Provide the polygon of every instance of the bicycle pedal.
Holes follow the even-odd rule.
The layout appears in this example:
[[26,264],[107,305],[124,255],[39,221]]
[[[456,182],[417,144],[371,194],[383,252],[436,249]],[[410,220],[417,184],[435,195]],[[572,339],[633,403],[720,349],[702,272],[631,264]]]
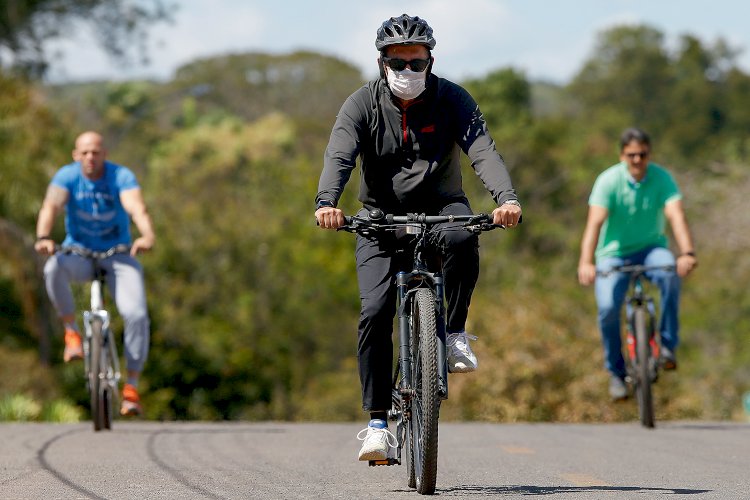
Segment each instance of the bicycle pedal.
[[394,458],[388,458],[384,460],[372,460],[368,461],[368,465],[371,467],[376,466],[385,466],[400,465],[400,461],[398,459]]

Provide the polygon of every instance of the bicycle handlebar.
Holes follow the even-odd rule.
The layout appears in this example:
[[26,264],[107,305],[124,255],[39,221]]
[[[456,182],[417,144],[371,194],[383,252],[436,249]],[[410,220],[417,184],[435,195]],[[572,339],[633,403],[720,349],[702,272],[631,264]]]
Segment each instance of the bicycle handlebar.
[[423,227],[428,228],[438,224],[451,223],[459,223],[458,228],[476,232],[487,231],[499,228],[505,229],[504,225],[496,225],[492,223],[492,216],[483,213],[474,215],[431,215],[411,213],[404,215],[385,214],[377,209],[370,212],[367,217],[355,216],[345,216],[345,225],[337,229],[352,232],[366,232],[374,230],[387,230],[402,227]]
[[129,253],[131,248],[130,245],[120,244],[105,251],[95,251],[79,246],[56,246],[56,250],[68,254],[75,254],[83,257],[97,260],[101,260],[112,256],[116,254],[125,253]]
[[659,270],[670,271],[675,271],[675,265],[670,264],[668,265],[647,266],[645,265],[621,265],[615,266],[607,270],[597,270],[597,276],[607,277],[615,273],[627,273],[633,275],[638,275],[643,274],[649,271]]

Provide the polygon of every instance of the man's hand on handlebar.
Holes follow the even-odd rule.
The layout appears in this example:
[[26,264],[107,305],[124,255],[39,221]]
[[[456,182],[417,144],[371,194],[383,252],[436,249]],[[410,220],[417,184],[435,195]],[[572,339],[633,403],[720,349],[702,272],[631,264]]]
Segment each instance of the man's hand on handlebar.
[[578,279],[580,284],[585,286],[589,286],[595,282],[597,272],[596,267],[594,263],[583,262],[579,263],[578,270]]
[[323,229],[337,229],[345,225],[345,220],[343,210],[333,207],[322,207],[316,210],[315,215],[318,225]]
[[149,251],[153,248],[154,244],[154,237],[149,237],[141,236],[134,241],[130,249],[130,255],[134,257],[139,253]]
[[35,251],[41,255],[50,256],[54,254],[56,249],[54,240],[46,238],[35,241],[34,247]]
[[676,262],[676,266],[678,275],[682,278],[687,277],[698,265],[697,259],[694,254],[684,254],[677,257]]
[[503,226],[507,228],[513,228],[518,226],[522,214],[522,210],[520,206],[511,204],[504,204],[492,211],[492,215],[494,224]]

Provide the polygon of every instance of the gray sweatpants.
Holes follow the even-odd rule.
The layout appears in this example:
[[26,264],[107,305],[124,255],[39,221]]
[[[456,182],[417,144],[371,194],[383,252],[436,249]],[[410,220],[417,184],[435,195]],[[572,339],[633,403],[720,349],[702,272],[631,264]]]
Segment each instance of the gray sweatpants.
[[[106,273],[106,282],[124,324],[124,347],[127,369],[141,372],[148,354],[150,337],[150,323],[148,315],[142,266],[136,259],[127,254],[117,254],[100,262]],[[75,304],[70,285],[71,281],[85,282],[93,279],[93,265],[90,260],[75,254],[64,254],[58,253],[47,260],[44,270],[45,283],[49,297],[60,316],[75,314]]]

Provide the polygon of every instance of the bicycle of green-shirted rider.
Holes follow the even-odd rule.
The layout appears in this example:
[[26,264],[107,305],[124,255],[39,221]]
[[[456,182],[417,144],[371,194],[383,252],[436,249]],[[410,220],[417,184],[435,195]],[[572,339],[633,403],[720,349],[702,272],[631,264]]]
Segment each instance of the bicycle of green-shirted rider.
[[625,273],[629,275],[629,292],[626,298],[627,356],[628,361],[627,374],[627,379],[634,385],[638,403],[640,420],[642,425],[649,428],[654,428],[655,422],[652,388],[652,384],[658,379],[660,354],[660,339],[656,332],[656,309],[653,299],[646,293],[643,283],[646,273],[657,270],[674,271],[674,265],[660,266],[630,265],[620,265],[596,273],[601,276],[607,276],[613,273]]
[[492,224],[492,218],[485,214],[471,215],[428,216],[423,214],[408,214],[404,216],[385,215],[379,210],[373,210],[368,217],[346,216],[346,225],[339,229],[364,235],[374,235],[403,230],[413,235],[413,259],[410,267],[397,273],[395,281],[398,304],[399,353],[393,376],[392,407],[388,414],[389,419],[397,423],[395,457],[369,461],[370,466],[401,464],[401,451],[405,451],[409,487],[415,488],[421,494],[434,494],[437,474],[438,438],[438,420],[441,401],[448,398],[448,374],[445,323],[444,282],[439,263],[433,261],[440,257],[435,250],[433,238],[439,231],[462,230],[478,233],[501,227]]
[[118,353],[115,338],[110,326],[110,316],[104,305],[104,288],[106,281],[105,272],[99,262],[118,253],[128,253],[131,249],[126,245],[119,245],[103,252],[96,252],[80,247],[62,247],[61,252],[75,254],[91,260],[93,267],[93,277],[90,288],[90,309],[83,311],[83,321],[85,332],[83,344],[85,377],[90,399],[90,406],[93,425],[95,432],[104,429],[111,430],[114,411],[117,404],[119,383],[121,378]]

